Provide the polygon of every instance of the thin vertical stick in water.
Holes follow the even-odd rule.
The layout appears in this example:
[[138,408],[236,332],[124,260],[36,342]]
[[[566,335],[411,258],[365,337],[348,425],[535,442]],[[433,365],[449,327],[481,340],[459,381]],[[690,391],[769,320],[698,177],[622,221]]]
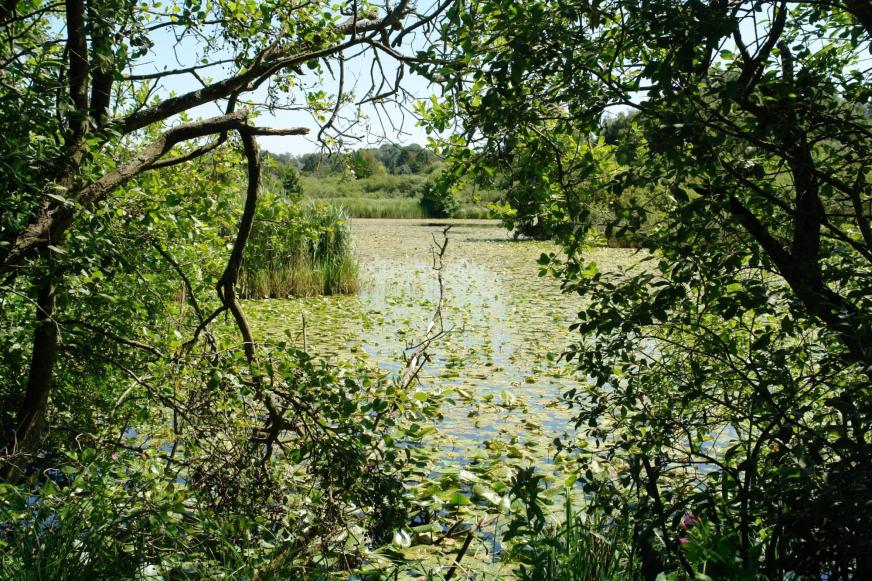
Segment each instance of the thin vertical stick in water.
[[448,245],[448,233],[452,226],[448,225],[442,231],[442,242],[438,241],[434,235],[434,247],[432,251],[433,268],[437,273],[439,293],[437,306],[429,322],[423,341],[406,349],[412,353],[406,359],[406,365],[400,381],[400,386],[405,389],[412,384],[429,358],[427,350],[433,341],[441,337],[446,333],[443,322],[442,313],[444,301],[444,286],[442,272],[444,265],[443,259]]
[[468,533],[464,542],[453,563],[445,576],[445,581],[450,581],[453,577],[456,570],[466,553],[471,543],[474,536],[474,530],[472,527]]

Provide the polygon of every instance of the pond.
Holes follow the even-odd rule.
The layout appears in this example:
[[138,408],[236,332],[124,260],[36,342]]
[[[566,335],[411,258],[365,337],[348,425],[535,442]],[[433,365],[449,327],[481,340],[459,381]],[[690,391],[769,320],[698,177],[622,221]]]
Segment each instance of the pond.
[[[309,352],[336,361],[358,360],[363,364],[397,373],[403,368],[403,349],[423,338],[438,301],[439,289],[433,262],[434,237],[439,240],[445,223],[452,223],[443,271],[445,298],[443,320],[450,333],[430,347],[432,358],[421,375],[423,389],[455,390],[454,400],[443,407],[444,418],[425,443],[434,450],[436,470],[409,485],[423,506],[432,505],[446,521],[476,523],[489,546],[476,545],[463,561],[489,578],[504,577],[506,564],[499,559],[500,502],[507,502],[506,487],[516,466],[534,466],[551,484],[564,481],[561,462],[572,462],[567,458],[555,458],[554,439],[573,437],[572,411],[560,396],[580,381],[586,381],[586,375],[557,358],[575,338],[568,328],[583,305],[583,297],[562,294],[559,281],[550,276],[539,276],[538,256],[557,249],[551,242],[517,241],[495,221],[356,220],[351,225],[360,267],[361,289],[357,295],[248,302],[245,307],[258,340],[284,340],[303,347],[303,316],[306,321],[306,342]],[[443,564],[455,548],[447,541],[438,548],[417,543],[399,551],[407,562]],[[606,271],[637,262],[638,255],[632,250],[604,248],[589,251],[599,270]],[[561,486],[551,487],[556,495]]]
[[[361,291],[356,295],[251,302],[246,305],[255,335],[262,340],[286,338],[301,348],[304,312],[308,350],[325,358],[342,360],[357,359],[395,373],[403,367],[403,348],[422,339],[438,299],[438,281],[432,266],[433,238],[441,239],[443,224],[452,223],[443,271],[445,290],[444,323],[452,332],[431,347],[432,358],[421,377],[424,388],[456,389],[458,396],[444,408],[444,419],[432,437],[443,467],[456,473],[459,467],[475,465],[479,474],[487,470],[489,481],[509,476],[508,466],[537,465],[553,479],[560,468],[554,465],[554,437],[572,437],[572,413],[560,395],[586,376],[557,358],[575,338],[568,328],[582,304],[582,297],[562,294],[557,279],[539,276],[538,256],[557,249],[551,242],[517,241],[495,221],[480,221],[368,220],[356,219],[352,225],[354,242],[361,268]],[[633,250],[603,248],[590,251],[600,270],[608,270],[637,261]]]

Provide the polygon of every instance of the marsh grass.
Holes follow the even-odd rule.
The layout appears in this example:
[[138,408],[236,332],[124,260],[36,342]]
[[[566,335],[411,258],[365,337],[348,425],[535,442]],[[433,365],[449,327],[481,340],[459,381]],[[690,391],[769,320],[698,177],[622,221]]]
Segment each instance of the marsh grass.
[[278,298],[355,293],[358,288],[358,263],[352,249],[349,216],[345,210],[334,205],[312,204],[301,207],[274,197],[267,197],[259,210],[240,275],[240,295],[247,299]]
[[424,217],[418,198],[329,198],[322,201],[343,208],[351,217],[360,218],[405,219],[416,219]]
[[[351,218],[384,219],[421,219],[426,217],[418,198],[326,198],[319,201],[343,208]],[[450,217],[460,219],[487,219],[492,217],[488,208],[473,204],[464,204]]]
[[520,547],[517,555],[522,563],[521,578],[526,580],[549,581],[607,581],[638,578],[638,567],[632,556],[632,528],[626,517],[615,518],[590,508],[576,506],[571,493],[567,492],[564,504],[564,520],[546,527]]

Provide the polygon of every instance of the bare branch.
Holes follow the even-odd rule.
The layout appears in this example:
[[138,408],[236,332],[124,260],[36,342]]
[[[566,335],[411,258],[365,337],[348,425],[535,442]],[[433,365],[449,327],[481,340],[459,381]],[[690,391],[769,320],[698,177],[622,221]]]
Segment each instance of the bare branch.
[[123,80],[130,81],[139,81],[166,78],[165,77],[192,73],[203,69],[235,62],[233,59],[224,59],[208,63],[184,68],[168,70],[144,74],[133,74],[125,76]]
[[442,274],[444,264],[443,260],[448,244],[448,233],[451,228],[450,224],[443,229],[441,243],[434,238],[433,263],[432,267],[437,273],[439,295],[436,308],[430,320],[423,340],[417,346],[409,347],[412,351],[411,355],[407,356],[405,368],[399,382],[400,386],[404,389],[408,388],[417,377],[424,365],[430,359],[427,350],[432,342],[445,334],[442,316],[442,311],[444,304],[444,284]]

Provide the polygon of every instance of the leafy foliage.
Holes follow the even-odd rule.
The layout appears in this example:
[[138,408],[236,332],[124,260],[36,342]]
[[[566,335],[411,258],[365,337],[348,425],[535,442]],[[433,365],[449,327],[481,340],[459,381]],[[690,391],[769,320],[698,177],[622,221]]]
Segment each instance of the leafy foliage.
[[[443,130],[457,113],[465,133],[443,143],[454,160],[454,174],[509,175],[525,189],[507,199],[516,219],[543,222],[567,253],[543,257],[542,263],[586,301],[574,326],[581,336],[565,357],[592,378],[565,395],[576,408],[580,438],[563,449],[581,460],[585,485],[605,512],[617,507],[631,515],[645,578],[671,571],[689,576],[707,571],[728,576],[864,577],[870,575],[867,508],[872,497],[866,468],[870,447],[870,299],[869,172],[870,124],[864,113],[871,89],[863,55],[870,43],[872,19],[861,3],[793,3],[541,2],[458,3],[444,29],[446,48],[432,47],[430,74],[449,77],[450,97],[427,111],[433,129]],[[627,238],[644,248],[638,267],[619,276],[603,274],[585,255],[585,245],[598,225],[607,237]],[[623,144],[599,144],[604,112],[619,106],[637,110]],[[690,511],[703,521],[696,539],[683,548],[678,523]],[[606,200],[611,213],[604,224],[597,224],[596,200]]]
[[298,201],[302,198],[303,191],[299,173],[294,167],[288,167],[283,170],[281,178],[282,191],[287,196],[293,200]]
[[[423,213],[426,217],[440,218],[453,217],[459,212],[459,204],[452,189],[439,183],[440,178],[431,181],[424,186],[420,202]],[[441,181],[445,181],[443,175]]]
[[527,580],[601,580],[624,579],[638,574],[638,564],[634,563],[632,553],[626,554],[631,545],[631,526],[626,514],[611,515],[599,510],[587,510],[585,501],[579,505],[573,487],[575,476],[569,478],[563,491],[563,513],[557,522],[547,520],[542,506],[551,502],[542,496],[542,476],[529,469],[519,469],[514,479],[512,489],[513,498],[525,509],[515,513],[504,536],[506,541],[513,542],[510,552],[512,558],[520,563],[520,578]]
[[[263,459],[262,447],[251,449],[249,433],[258,423],[248,415],[247,390],[257,389],[250,377],[235,375],[232,368],[211,368],[207,395],[190,402],[182,414],[196,414],[202,423],[196,430],[179,433],[147,424],[112,441],[94,441],[92,434],[82,437],[83,450],[68,452],[61,462],[31,483],[3,486],[4,555],[0,567],[6,575],[28,578],[159,574],[207,577],[232,568],[253,574],[305,575],[357,568],[368,546],[384,541],[383,534],[405,522],[406,502],[401,494],[403,468],[418,452],[413,448],[400,449],[391,442],[417,436],[404,419],[420,418],[437,403],[414,400],[388,380],[349,369],[337,369],[302,353],[279,347],[271,353],[269,389],[278,407],[292,403],[301,411],[281,439],[282,458]],[[176,382],[193,389],[203,376],[187,373],[175,375]],[[98,443],[103,451],[96,451],[87,444]]]

